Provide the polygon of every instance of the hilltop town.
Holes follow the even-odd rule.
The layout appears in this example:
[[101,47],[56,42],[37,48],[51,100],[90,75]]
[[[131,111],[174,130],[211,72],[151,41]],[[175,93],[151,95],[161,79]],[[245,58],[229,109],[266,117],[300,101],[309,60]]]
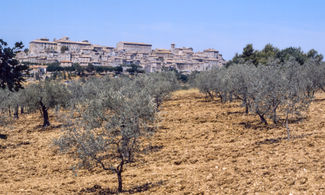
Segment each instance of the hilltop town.
[[178,48],[172,43],[170,49],[152,49],[152,44],[129,42],[118,42],[115,48],[114,47],[104,46],[93,44],[86,40],[82,41],[71,41],[68,36],[60,39],[51,41],[47,38],[43,38],[34,40],[29,43],[29,49],[17,54],[17,59],[22,62],[38,65],[47,65],[53,63],[59,63],[60,66],[67,67],[77,63],[81,66],[87,66],[91,64],[95,66],[106,66],[115,67],[121,65],[130,65],[132,64],[141,66],[146,72],[153,72],[160,71],[164,68],[172,68],[184,73],[189,73],[193,71],[200,71],[209,70],[215,67],[219,67],[224,65],[225,61],[219,51],[212,49],[207,49],[202,52],[194,52],[192,47],[187,48],[187,47]]

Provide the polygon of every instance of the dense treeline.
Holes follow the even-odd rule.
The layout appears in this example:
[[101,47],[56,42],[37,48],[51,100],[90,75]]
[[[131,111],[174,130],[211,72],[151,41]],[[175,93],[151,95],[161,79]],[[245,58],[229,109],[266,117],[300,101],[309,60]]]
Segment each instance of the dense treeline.
[[114,72],[119,73],[123,71],[123,70],[122,66],[111,67],[105,66],[95,66],[90,63],[88,66],[84,67],[81,66],[77,63],[72,64],[72,66],[63,67],[58,63],[52,63],[47,66],[47,71],[50,72],[57,72],[61,71],[74,72],[72,71],[79,73],[77,74],[81,74],[85,71],[91,72],[94,71],[99,73],[106,72]]
[[289,60],[293,60],[302,65],[308,61],[312,60],[317,63],[320,63],[323,59],[323,55],[318,53],[316,50],[312,49],[306,53],[301,50],[301,48],[290,47],[281,50],[277,48],[270,44],[268,44],[261,50],[255,50],[252,44],[248,44],[243,50],[242,54],[236,54],[226,65],[227,67],[231,65],[237,64],[250,63],[256,65],[254,66],[261,65],[268,65],[271,59],[277,59],[277,64],[282,64]]
[[18,119],[19,115],[19,111],[29,113],[39,111],[43,118],[43,127],[50,126],[49,114],[48,110],[53,108],[57,111],[64,109],[60,114],[65,114],[64,121],[65,126],[63,135],[54,142],[59,146],[62,152],[67,152],[80,160],[78,166],[79,167],[91,168],[95,166],[99,166],[105,170],[116,174],[118,179],[118,191],[122,191],[122,174],[127,164],[136,160],[137,153],[141,151],[141,141],[155,132],[156,113],[161,103],[170,93],[178,88],[177,79],[175,72],[166,72],[147,74],[142,74],[135,77],[130,77],[122,76],[118,78],[102,77],[101,78],[95,77],[84,80],[79,80],[73,81],[68,84],[50,80],[44,81],[29,85],[15,93],[8,90],[0,90],[0,108],[2,112],[1,116],[7,116],[13,118],[12,114]]
[[272,119],[273,123],[278,123],[280,117],[278,113],[283,116],[287,128],[288,140],[290,137],[290,131],[288,125],[289,116],[298,116],[307,109],[317,90],[324,90],[325,82],[325,64],[320,61],[324,58],[313,49],[305,55],[300,49],[292,48],[281,50],[268,45],[261,51],[256,51],[252,50],[252,46],[250,45],[244,48],[243,54],[237,55],[223,68],[197,74],[195,78],[192,82],[193,86],[198,88],[209,97],[218,97],[223,102],[231,101],[235,98],[241,100],[246,113],[252,112],[256,114],[266,126],[268,123],[268,119]]

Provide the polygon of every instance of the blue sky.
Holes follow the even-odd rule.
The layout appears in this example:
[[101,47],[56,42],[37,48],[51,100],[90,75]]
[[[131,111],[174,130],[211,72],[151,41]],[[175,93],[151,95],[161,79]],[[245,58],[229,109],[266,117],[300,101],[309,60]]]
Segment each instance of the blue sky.
[[176,47],[192,47],[196,51],[208,48],[214,48],[220,51],[227,60],[232,58],[236,52],[241,52],[243,47],[248,43],[252,43],[256,49],[261,49],[265,44],[270,43],[280,48],[292,46],[299,47],[306,51],[313,48],[325,55],[325,1],[321,0],[211,0],[9,0],[2,0],[1,5],[0,37],[12,45],[16,41],[22,41],[27,46],[31,40],[43,37],[52,39],[67,36],[76,41],[87,40],[93,43],[111,46],[115,46],[118,41],[144,42],[153,44],[153,48],[169,48],[171,43],[176,43]]

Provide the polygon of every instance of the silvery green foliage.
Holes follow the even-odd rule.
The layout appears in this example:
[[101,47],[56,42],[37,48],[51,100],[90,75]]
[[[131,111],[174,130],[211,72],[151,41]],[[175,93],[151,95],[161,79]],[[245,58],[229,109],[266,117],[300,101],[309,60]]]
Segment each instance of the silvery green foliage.
[[242,106],[246,107],[245,108],[245,113],[248,113],[250,105],[249,103],[248,90],[249,85],[254,77],[254,73],[256,70],[256,66],[247,64],[243,64],[239,66],[230,66],[227,70],[230,75],[231,84],[231,88],[232,94],[236,98],[241,100],[242,102]]
[[11,117],[11,113],[13,113],[15,118],[18,118],[18,112],[19,106],[23,106],[22,96],[24,89],[22,89],[19,91],[10,91],[6,89],[0,91],[0,108],[2,112],[2,116],[5,113],[3,112],[8,111],[9,116],[7,117]]
[[221,101],[224,102],[231,101],[232,99],[233,91],[234,93],[233,88],[234,84],[232,79],[231,78],[231,72],[228,70],[224,68],[222,68],[217,74],[216,78],[218,79],[213,83],[214,90],[215,92],[217,97],[220,97]]
[[10,108],[11,104],[10,97],[12,96],[12,92],[7,89],[1,89],[0,92],[0,107],[1,111],[0,116],[0,125],[4,125],[8,123],[10,121],[11,117],[11,112]]
[[10,97],[12,93],[12,92],[6,89],[2,90],[0,90],[0,105],[1,109],[7,109],[10,104]]
[[212,98],[213,100],[214,96],[215,96],[220,98],[222,102],[225,102],[232,99],[233,91],[233,86],[234,84],[232,78],[231,80],[232,74],[232,72],[225,68],[222,68],[218,69],[214,69],[210,71],[201,72],[197,74],[195,78],[193,83],[195,88],[197,88],[208,97]]
[[267,124],[266,116],[270,117],[274,110],[275,112],[281,101],[281,94],[283,89],[281,83],[281,74],[279,69],[275,66],[260,66],[252,70],[251,78],[247,84],[247,96],[248,106],[250,110],[258,115],[263,123]]
[[70,92],[71,96],[68,102],[68,103],[70,106],[74,107],[79,104],[83,101],[84,95],[82,86],[81,82],[75,81],[71,81],[67,86],[68,91]]
[[134,87],[145,87],[148,92],[154,99],[157,106],[158,107],[161,105],[162,101],[166,99],[171,92],[176,90],[179,86],[175,72],[170,71],[168,72],[162,72],[152,73],[148,75],[145,75],[136,79],[136,84],[138,84],[139,85]]
[[35,110],[39,109],[39,102],[42,101],[47,108],[52,108],[58,105],[65,107],[71,96],[65,85],[54,81],[43,81],[45,82],[40,82],[36,84],[31,84],[26,87],[24,94],[23,101],[24,101],[26,106],[30,109]]
[[155,130],[154,125],[157,108],[157,102],[160,103],[171,91],[175,89],[176,77],[173,73],[157,73],[157,74],[143,75],[132,79],[123,77],[111,79],[107,78],[95,78],[88,81],[83,84],[74,84],[68,88],[73,90],[72,94],[79,95],[72,99],[77,99],[81,106],[74,109],[73,116],[80,116],[80,118],[70,118],[74,125],[67,128],[63,136],[62,136],[54,142],[60,147],[63,152],[67,152],[72,151],[76,158],[80,160],[79,166],[90,168],[98,165],[105,170],[110,171],[117,174],[119,186],[117,190],[122,191],[122,174],[125,164],[132,162],[135,158],[144,137],[151,135]]
[[314,92],[318,90],[320,90],[325,91],[324,87],[325,85],[325,63],[319,63],[316,61],[311,60],[307,60],[305,63],[305,65],[301,67],[301,72],[302,70],[303,77],[308,78],[310,82],[309,83],[307,87],[307,92],[309,95],[313,95]]
[[288,122],[288,115],[298,116],[308,108],[309,104],[313,98],[315,91],[320,89],[324,91],[325,81],[325,67],[324,63],[320,63],[309,59],[302,65],[293,59],[289,59],[282,64],[276,59],[269,58],[268,62],[264,65],[237,64],[229,67],[197,74],[195,79],[194,86],[200,89],[201,92],[208,94],[212,97],[213,94],[221,98],[222,102],[231,101],[233,96],[242,101],[246,113],[251,112],[257,114],[263,123],[268,124],[267,118],[271,118],[275,124],[278,120],[278,111],[287,116],[285,118]]
[[195,75],[194,81],[192,83],[193,87],[195,87],[199,89],[200,91],[201,92],[212,98],[213,98],[214,95],[213,94],[214,91],[218,91],[220,87],[216,87],[219,85],[219,82],[217,82],[219,70],[210,70],[212,71],[207,71],[201,72]]
[[48,109],[53,108],[56,106],[59,106],[66,107],[68,103],[71,96],[65,85],[54,81],[43,81],[45,82],[40,82],[36,84],[31,84],[27,86],[22,95],[21,100],[22,101],[24,106],[25,106],[31,111],[41,110],[41,112],[43,116],[44,121],[43,125],[44,127],[50,125],[48,114]]

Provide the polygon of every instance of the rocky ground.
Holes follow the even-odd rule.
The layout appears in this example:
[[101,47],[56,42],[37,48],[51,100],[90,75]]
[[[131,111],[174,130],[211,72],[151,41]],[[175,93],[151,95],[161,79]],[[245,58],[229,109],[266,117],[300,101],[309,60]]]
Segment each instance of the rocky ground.
[[[286,131],[283,125],[270,125],[266,127],[259,123],[259,119],[254,115],[245,115],[239,102],[223,104],[216,100],[208,101],[196,90],[185,90],[175,92],[170,99],[164,102],[159,113],[160,120],[158,126],[158,132],[151,138],[150,149],[146,155],[139,156],[136,163],[129,164],[123,174],[125,193],[162,194],[252,194],[261,192],[283,194],[313,194],[325,194],[325,94],[318,94],[304,118],[293,121],[289,124],[293,137],[290,141],[286,140]],[[23,115],[12,124],[1,127],[0,133],[8,135],[7,139],[0,139],[0,194],[68,194],[107,193],[116,191],[116,176],[96,168],[92,171],[82,170],[73,171],[71,168],[76,162],[68,156],[61,154],[53,144],[53,139],[58,137],[62,132],[61,122],[56,121],[54,112],[51,114],[52,126],[43,130],[40,126],[41,121],[39,113],[29,115]]]

